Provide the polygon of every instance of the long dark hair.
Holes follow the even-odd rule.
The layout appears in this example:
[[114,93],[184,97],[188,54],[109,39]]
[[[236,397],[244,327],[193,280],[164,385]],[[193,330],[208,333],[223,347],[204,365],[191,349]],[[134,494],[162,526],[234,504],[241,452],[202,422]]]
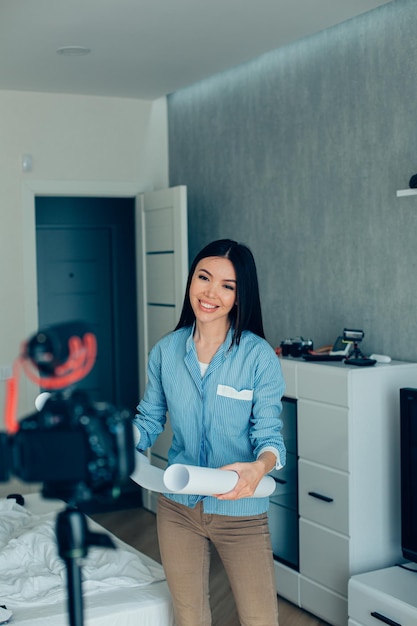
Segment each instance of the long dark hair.
[[211,242],[198,253],[194,259],[189,272],[181,315],[175,330],[192,325],[196,319],[190,302],[189,293],[190,286],[196,267],[200,260],[209,257],[221,257],[229,259],[234,267],[237,283],[236,304],[229,313],[230,320],[234,330],[232,343],[239,344],[243,330],[249,330],[265,339],[263,325],[256,266],[253,255],[249,248],[245,245],[229,239],[222,239]]

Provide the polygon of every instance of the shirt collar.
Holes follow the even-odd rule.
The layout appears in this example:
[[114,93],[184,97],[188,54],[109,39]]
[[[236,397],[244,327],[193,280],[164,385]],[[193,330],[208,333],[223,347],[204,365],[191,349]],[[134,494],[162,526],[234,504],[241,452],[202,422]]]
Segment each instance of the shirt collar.
[[[221,350],[223,355],[227,356],[228,353],[232,344],[234,329],[232,325],[229,329],[224,342],[220,347],[219,350]],[[190,333],[187,339],[186,344],[186,352],[188,353],[190,350],[195,349],[195,346],[193,338],[195,329],[195,321],[191,328]]]

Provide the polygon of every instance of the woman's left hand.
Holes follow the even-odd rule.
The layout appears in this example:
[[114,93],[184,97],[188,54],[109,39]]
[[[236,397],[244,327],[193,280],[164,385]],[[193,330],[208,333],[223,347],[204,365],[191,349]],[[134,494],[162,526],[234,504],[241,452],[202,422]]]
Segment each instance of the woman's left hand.
[[236,499],[251,497],[254,493],[258,485],[265,473],[265,464],[258,460],[257,461],[245,463],[235,463],[224,466],[219,469],[235,471],[238,475],[238,481],[235,486],[234,489],[224,494],[215,494],[214,497],[216,497],[220,500],[238,500]]

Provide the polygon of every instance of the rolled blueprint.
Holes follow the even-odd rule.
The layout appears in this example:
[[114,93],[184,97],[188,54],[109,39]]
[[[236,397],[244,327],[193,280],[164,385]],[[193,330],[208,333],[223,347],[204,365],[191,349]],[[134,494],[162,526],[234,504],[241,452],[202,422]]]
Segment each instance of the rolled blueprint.
[[[179,464],[173,464],[166,469],[164,473],[163,480],[165,485],[171,492],[185,494],[195,494],[204,495],[223,494],[232,490],[238,481],[239,476],[235,471],[194,466]],[[252,497],[266,497],[271,495],[275,489],[276,485],[274,479],[270,476],[264,476],[260,482]]]
[[136,450],[135,458],[136,460],[136,466],[134,471],[130,476],[131,479],[143,488],[156,492],[169,492],[165,485],[163,480],[164,472],[163,470],[150,464],[149,459],[143,454]]
[[[203,495],[224,494],[233,489],[239,479],[235,471],[194,466],[182,464],[174,464],[168,467],[165,471],[149,464],[148,458],[138,452],[136,456],[136,468],[131,477],[136,483],[145,488],[158,492]],[[268,497],[274,492],[276,484],[272,476],[264,476],[252,497]]]
[[187,494],[196,494],[203,495],[222,494],[232,490],[237,483],[238,477],[237,472],[180,464],[173,464],[165,470],[163,478],[164,483],[169,490],[176,493]]

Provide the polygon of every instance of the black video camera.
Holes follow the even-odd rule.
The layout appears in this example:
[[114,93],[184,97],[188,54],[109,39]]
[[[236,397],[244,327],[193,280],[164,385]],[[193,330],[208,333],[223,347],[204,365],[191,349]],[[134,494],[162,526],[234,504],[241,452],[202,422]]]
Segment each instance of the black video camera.
[[[132,415],[125,409],[118,410],[108,403],[90,401],[86,392],[67,388],[85,376],[94,365],[96,350],[95,338],[84,322],[73,322],[49,327],[41,330],[25,344],[19,358],[28,376],[42,388],[51,392],[41,410],[23,419],[17,424],[14,413],[17,404],[16,379],[10,379],[7,395],[6,410],[6,423],[9,432],[0,433],[0,481],[7,482],[12,474],[28,483],[38,482],[43,483],[42,495],[46,498],[59,498],[74,503],[90,500],[94,496],[109,498],[119,497],[121,485],[127,482],[135,466]],[[30,374],[26,367],[29,361],[39,372],[39,377]]]

